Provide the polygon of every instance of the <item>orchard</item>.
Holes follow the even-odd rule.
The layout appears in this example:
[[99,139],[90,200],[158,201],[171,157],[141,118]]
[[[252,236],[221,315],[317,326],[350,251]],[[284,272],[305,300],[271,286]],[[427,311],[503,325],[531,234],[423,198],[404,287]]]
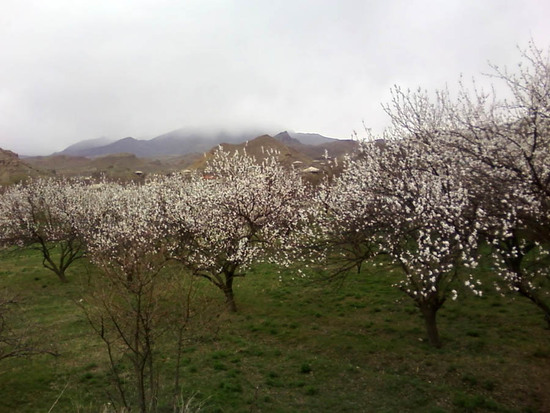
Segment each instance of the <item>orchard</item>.
[[[400,291],[405,299],[396,301],[395,306],[414,305],[423,321],[424,337],[433,350],[451,345],[442,340],[437,321],[441,308],[468,295],[481,300],[488,294],[522,298],[533,305],[550,328],[550,58],[532,44],[523,53],[517,72],[492,66],[493,80],[502,84],[488,92],[461,84],[458,92],[392,89],[392,100],[383,107],[393,122],[383,135],[361,138],[358,150],[339,162],[338,172],[316,185],[306,182],[298,171],[280,165],[274,153],[261,162],[243,152],[229,153],[220,148],[206,166],[207,176],[201,173],[151,176],[142,182],[129,184],[81,179],[38,179],[6,188],[0,199],[0,245],[11,252],[16,248],[37,249],[44,267],[54,273],[64,283],[73,283],[71,268],[83,261],[93,270],[76,305],[107,355],[112,408],[144,412],[160,411],[168,387],[179,392],[185,345],[194,337],[193,328],[203,328],[215,318],[227,327],[240,312],[239,288],[251,278],[268,276],[255,268],[277,268],[286,286],[296,277],[296,290],[311,282],[328,290],[336,279],[344,283],[355,277],[372,277]],[[17,330],[0,329],[0,359],[54,351],[27,346],[27,337],[17,337]],[[223,310],[209,298],[195,294],[198,280],[206,281],[223,303]],[[176,359],[174,378],[161,380],[165,360]],[[0,300],[0,319],[10,316],[11,296]],[[481,277],[479,267],[489,268],[490,275]]]

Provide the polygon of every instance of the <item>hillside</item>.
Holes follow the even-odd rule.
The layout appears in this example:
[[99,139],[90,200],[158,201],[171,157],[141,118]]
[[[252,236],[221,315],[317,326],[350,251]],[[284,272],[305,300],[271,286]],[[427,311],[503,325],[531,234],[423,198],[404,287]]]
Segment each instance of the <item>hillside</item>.
[[62,174],[71,175],[79,174],[75,172],[89,169],[90,159],[78,156],[58,155],[52,155],[48,156],[26,157],[25,162],[37,169],[48,171],[54,174],[58,173]]
[[42,173],[29,165],[25,162],[19,159],[19,157],[16,153],[0,148],[0,185],[6,185],[22,181],[28,178],[41,175]]
[[[357,142],[353,140],[341,140],[322,137],[321,135],[315,134],[298,134],[285,131],[274,136],[274,138],[288,146],[312,159],[322,159],[327,153],[330,158],[339,157],[351,152],[357,148]],[[314,142],[309,144],[304,142]]]
[[252,156],[259,162],[267,158],[272,151],[276,151],[278,154],[277,158],[284,166],[291,167],[296,162],[306,166],[312,163],[313,159],[302,153],[294,149],[289,147],[282,142],[268,135],[262,135],[252,140],[239,144],[235,144],[223,143],[213,148],[190,167],[193,169],[204,169],[209,160],[213,157],[220,146],[225,151],[233,153],[237,151],[241,152],[245,151],[248,155]]
[[187,155],[158,157],[156,158],[141,158],[129,153],[118,153],[91,158],[62,155],[54,155],[43,157],[30,157],[26,159],[26,162],[38,170],[46,171],[52,175],[75,176],[94,176],[98,177],[103,175],[112,179],[120,179],[127,180],[136,178],[135,171],[141,171],[147,174],[163,174],[188,168],[200,156],[195,154]]

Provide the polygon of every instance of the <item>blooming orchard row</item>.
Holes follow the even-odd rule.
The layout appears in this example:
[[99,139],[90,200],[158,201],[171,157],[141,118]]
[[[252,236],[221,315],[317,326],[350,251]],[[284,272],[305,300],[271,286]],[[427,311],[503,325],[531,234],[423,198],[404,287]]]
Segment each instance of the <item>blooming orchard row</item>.
[[[262,259],[269,259],[286,264],[290,263],[291,238],[304,219],[303,213],[306,190],[297,173],[285,170],[272,156],[260,164],[244,153],[230,154],[219,150],[208,167],[217,179],[202,179],[201,175],[175,175],[168,177],[154,177],[142,184],[122,184],[110,182],[89,183],[81,179],[63,180],[37,179],[26,185],[16,185],[5,192],[0,203],[1,239],[4,245],[38,245],[45,257],[45,264],[66,282],[65,271],[71,261],[86,254],[90,260],[107,272],[122,274],[129,280],[148,274],[155,274],[170,260],[178,261],[192,274],[206,278],[223,291],[230,309],[236,310],[232,286],[235,277],[242,276],[251,264]],[[61,254],[55,262],[53,252],[60,248]]]
[[[5,246],[14,244],[38,246],[45,258],[45,265],[56,272],[62,281],[66,281],[65,271],[71,262],[84,255],[100,270],[90,282],[89,289],[79,304],[93,328],[106,345],[120,405],[128,408],[136,405],[142,412],[153,411],[160,389],[156,348],[160,334],[176,332],[177,353],[181,353],[187,321],[200,311],[190,305],[193,276],[201,276],[224,292],[228,309],[236,312],[233,285],[235,277],[244,276],[248,267],[259,260],[273,260],[287,265],[292,259],[292,240],[305,218],[303,205],[306,199],[306,189],[297,173],[285,170],[272,156],[260,163],[243,153],[228,153],[219,151],[208,166],[215,179],[203,179],[201,175],[178,174],[168,177],[153,177],[142,184],[122,184],[110,182],[90,183],[80,179],[58,181],[42,179],[9,188],[0,200],[0,238]],[[129,360],[132,382],[122,379],[128,373],[120,370],[120,359]]]

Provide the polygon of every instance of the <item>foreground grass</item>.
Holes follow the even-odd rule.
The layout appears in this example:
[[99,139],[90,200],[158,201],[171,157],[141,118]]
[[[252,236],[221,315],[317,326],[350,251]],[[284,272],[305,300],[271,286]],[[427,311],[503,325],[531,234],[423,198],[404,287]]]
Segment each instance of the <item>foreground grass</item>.
[[[494,411],[501,412],[550,412],[550,335],[540,314],[528,302],[497,296],[488,287],[482,299],[462,294],[458,301],[446,303],[439,315],[443,349],[431,349],[425,340],[422,321],[413,305],[397,290],[391,287],[391,276],[380,269],[366,268],[361,275],[353,274],[340,286],[293,280],[293,271],[279,273],[272,267],[261,265],[251,270],[247,278],[239,280],[235,288],[239,310],[238,314],[213,313],[207,325],[195,327],[195,339],[185,348],[181,396],[205,401],[204,408],[206,412],[398,412]],[[25,359],[10,359],[0,362],[0,412],[26,412],[47,411],[60,397],[52,412],[98,412],[109,400],[109,382],[104,348],[92,333],[76,303],[82,295],[86,280],[94,271],[82,261],[68,274],[72,281],[66,286],[41,267],[40,258],[33,250],[0,252],[0,289],[7,288],[17,295],[26,325],[32,324],[31,332],[41,344],[53,343],[60,357],[43,355]],[[173,367],[173,357],[166,353],[161,360],[167,372]],[[222,301],[221,293],[204,284],[203,291]],[[166,383],[165,393],[174,391]]]

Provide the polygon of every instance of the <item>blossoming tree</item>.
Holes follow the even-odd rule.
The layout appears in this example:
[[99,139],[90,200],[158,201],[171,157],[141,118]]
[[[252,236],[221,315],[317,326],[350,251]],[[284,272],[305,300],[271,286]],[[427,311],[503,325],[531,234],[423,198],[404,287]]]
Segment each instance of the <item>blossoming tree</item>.
[[[456,291],[452,288],[461,268],[475,265],[472,254],[476,246],[474,222],[475,214],[467,192],[456,178],[450,166],[446,165],[438,155],[430,152],[417,140],[406,139],[388,140],[383,145],[366,142],[361,143],[361,151],[355,159],[350,159],[343,173],[335,182],[331,197],[325,200],[331,228],[335,228],[339,235],[352,234],[354,244],[362,241],[365,249],[371,251],[365,258],[369,258],[374,254],[387,254],[402,269],[404,278],[396,285],[411,298],[419,309],[424,319],[429,342],[436,347],[441,345],[435,316],[450,294],[456,299]],[[479,294],[472,280],[468,283]]]
[[[522,59],[515,73],[492,65],[492,78],[504,87],[486,92],[474,86],[473,90],[462,83],[455,98],[445,89],[431,94],[421,91],[410,92],[395,88],[392,102],[385,107],[399,136],[412,138],[423,143],[429,151],[443,155],[467,189],[473,202],[477,205],[477,229],[483,240],[489,241],[493,251],[494,267],[501,282],[497,283],[529,299],[543,311],[546,319],[550,324],[550,305],[548,301],[550,284],[549,264],[550,260],[550,130],[550,53],[544,53],[531,42],[526,50],[521,51]],[[508,97],[500,98],[496,91],[504,91]]]
[[[89,207],[82,207],[79,230],[87,244],[87,256],[99,268],[99,274],[91,278],[88,292],[80,303],[93,329],[105,343],[119,395],[119,401],[124,408],[138,407],[140,412],[154,411],[159,395],[159,367],[156,350],[159,338],[168,331],[184,329],[189,311],[182,311],[182,306],[188,308],[190,294],[183,287],[179,274],[164,270],[168,257],[166,250],[165,212],[156,196],[155,185],[103,183],[97,187],[82,188],[81,202]],[[132,366],[130,382],[122,377],[128,373],[121,371],[120,360],[128,360]]]
[[5,245],[31,246],[37,248],[42,254],[44,267],[54,272],[62,282],[68,282],[66,271],[73,262],[83,256],[84,247],[76,229],[75,213],[81,206],[77,188],[85,184],[82,180],[35,179],[28,184],[18,184],[7,189],[0,199],[0,244]]
[[507,93],[507,99],[500,98],[494,93],[472,93],[463,88],[456,102],[449,104],[449,117],[452,127],[444,143],[455,150],[469,179],[468,183],[485,212],[481,228],[493,246],[495,267],[504,285],[510,289],[527,298],[541,309],[550,326],[550,208],[550,52],[543,53],[532,41],[526,50],[521,51],[522,59],[515,73],[492,65],[493,78],[503,86]]
[[[235,278],[244,276],[248,267],[253,263],[262,260],[274,260],[281,263],[288,263],[288,253],[291,248],[291,237],[295,228],[300,225],[302,216],[301,211],[306,190],[297,172],[285,169],[272,155],[259,162],[247,154],[238,152],[232,154],[219,149],[208,165],[207,171],[212,179],[175,177],[165,188],[171,188],[164,198],[169,220],[167,226],[171,232],[173,256],[181,262],[195,274],[208,280],[223,291],[229,311],[236,311],[233,287]],[[187,178],[187,184],[181,184]]]

